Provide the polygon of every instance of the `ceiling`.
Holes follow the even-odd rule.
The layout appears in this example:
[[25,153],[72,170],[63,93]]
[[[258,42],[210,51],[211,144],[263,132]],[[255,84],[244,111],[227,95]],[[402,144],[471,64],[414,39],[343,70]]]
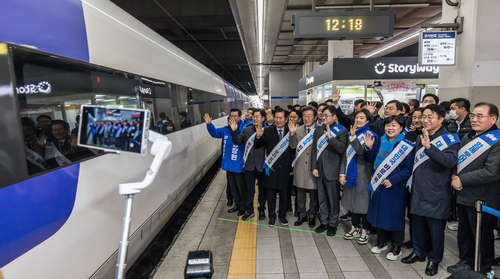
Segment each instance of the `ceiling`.
[[[290,71],[299,70],[301,65],[308,61],[314,61],[323,64],[328,60],[328,40],[294,40],[293,29],[291,22],[293,14],[297,12],[308,12],[312,10],[312,0],[264,0],[263,57],[261,64],[259,60],[257,17],[257,0],[110,0],[232,84],[249,94],[265,94],[268,90],[269,71]],[[385,40],[354,40],[354,57],[363,57],[378,52],[370,57],[379,57],[416,43],[419,36],[407,38],[420,30],[420,25],[424,23],[441,23],[442,0],[375,0],[375,10],[394,10],[396,17],[393,37]],[[369,0],[316,0],[316,11],[369,11]],[[384,49],[398,42],[397,46]]]
[[220,76],[237,87],[244,92],[250,94],[256,94],[256,90],[243,47],[228,0],[110,0],[114,3],[207,67]]

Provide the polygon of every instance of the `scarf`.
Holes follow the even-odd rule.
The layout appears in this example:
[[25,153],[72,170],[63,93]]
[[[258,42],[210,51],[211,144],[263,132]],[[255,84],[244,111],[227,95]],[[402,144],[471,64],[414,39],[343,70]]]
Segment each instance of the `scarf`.
[[[357,177],[358,173],[357,164],[357,155],[358,154],[354,153],[353,158],[350,162],[348,166],[346,174],[347,180],[347,186],[349,187],[353,187],[357,185]],[[358,129],[357,129],[355,133],[356,137],[369,131],[369,127],[370,126],[366,125],[362,127]]]
[[394,146],[404,139],[404,135],[402,132],[396,139],[391,142],[388,139],[386,134],[383,135],[381,139],[381,145],[375,161],[373,169],[376,170],[379,166],[392,151],[394,148]]

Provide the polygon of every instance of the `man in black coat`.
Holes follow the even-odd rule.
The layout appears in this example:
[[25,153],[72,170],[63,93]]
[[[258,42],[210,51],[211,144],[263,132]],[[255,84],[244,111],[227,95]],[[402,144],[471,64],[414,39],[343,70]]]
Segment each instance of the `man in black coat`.
[[431,104],[425,108],[422,118],[424,127],[422,135],[417,138],[415,150],[416,152],[411,184],[411,213],[413,217],[412,236],[414,251],[408,256],[402,259],[403,263],[411,264],[417,261],[424,261],[428,257],[428,263],[424,273],[429,276],[437,275],[439,263],[443,260],[444,246],[444,233],[447,220],[450,214],[451,196],[451,172],[458,160],[457,154],[460,147],[458,135],[449,134],[443,124],[446,112],[442,106]]
[[[474,110],[470,114],[471,124],[473,131],[462,138],[456,175],[452,175],[452,187],[459,192],[457,199],[459,215],[459,222],[457,238],[460,262],[447,268],[448,272],[452,273],[464,270],[472,270],[475,256],[475,244],[477,217],[475,206],[476,200],[483,200],[488,207],[500,210],[500,145],[498,128],[495,124],[498,118],[498,108],[492,103],[476,103]],[[485,272],[490,270],[494,259],[494,239],[493,230],[498,220],[494,215],[483,212],[481,227],[481,264],[480,271]],[[487,137],[497,142],[492,145],[488,144],[486,150],[475,151],[473,146],[466,146],[481,136]],[[471,158],[470,153],[479,152],[479,156],[474,159],[464,160],[464,158]]]
[[[258,206],[259,216],[259,220],[265,220],[266,189],[264,186],[264,180],[263,165],[265,157],[264,154],[265,151],[263,147],[257,149],[254,144],[249,151],[245,163],[246,196],[245,202],[246,206],[246,212],[242,219],[247,220],[255,216],[253,204],[255,192],[255,180],[258,180],[258,187],[259,191],[258,196],[259,208]],[[261,125],[265,119],[265,111],[261,109],[254,109],[252,118],[253,124],[246,127],[239,136],[238,133],[238,127],[234,123],[230,125],[232,130],[231,135],[234,145],[247,144],[249,139],[256,135],[257,125]],[[247,148],[245,145],[245,151]]]
[[[276,159],[270,169],[266,170],[270,173],[264,176],[264,184],[267,190],[267,194],[269,222],[269,226],[274,226],[276,218],[276,194],[279,193],[279,206],[278,217],[282,225],[288,225],[288,222],[286,218],[286,204],[287,190],[289,186],[290,173],[292,172],[291,164],[292,164],[293,153],[289,146],[288,141],[284,141],[283,143],[286,148],[282,154]],[[289,138],[287,123],[287,118],[285,112],[282,108],[277,108],[274,113],[274,125],[262,130],[262,124],[259,124],[256,131],[256,138],[253,146],[256,148],[264,147],[268,158],[273,150],[283,138]]]
[[[348,130],[344,128],[335,136],[330,134],[330,128],[336,125],[337,119],[335,106],[328,106],[323,111],[323,125],[315,129],[311,153],[311,171],[316,180],[316,185],[318,189],[318,196],[321,225],[314,230],[319,234],[327,230],[327,235],[331,236],[335,235],[339,221],[340,203],[340,186],[339,182],[340,168],[343,153],[346,151],[348,143]],[[323,152],[319,155],[318,143],[324,134],[328,138],[326,147]]]

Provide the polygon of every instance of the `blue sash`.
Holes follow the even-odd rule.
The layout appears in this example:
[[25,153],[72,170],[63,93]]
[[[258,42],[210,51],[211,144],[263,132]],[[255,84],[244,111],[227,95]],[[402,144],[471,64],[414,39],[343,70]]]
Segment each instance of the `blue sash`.
[[457,175],[468,165],[490,148],[492,146],[500,140],[500,130],[497,129],[483,134],[477,137],[473,140],[461,148],[458,153],[459,159],[458,157],[457,171]]
[[382,162],[378,167],[374,173],[372,177],[370,185],[368,185],[368,190],[372,190],[374,192],[380,185],[394,170],[411,152],[416,145],[405,139],[403,139],[397,146]]
[[294,167],[297,160],[302,153],[311,145],[313,141],[314,133],[316,127],[313,127],[310,132],[303,138],[301,140],[298,144],[297,148],[296,149],[296,155],[294,160],[292,163],[292,167]]
[[273,149],[266,158],[264,162],[263,167],[265,169],[266,175],[270,176],[269,171],[270,170],[274,170],[272,167],[273,165],[276,161],[284,152],[289,146],[289,142],[290,134],[289,131]]
[[[458,134],[451,133],[447,133],[438,137],[431,141],[431,145],[433,145],[441,151],[445,150],[447,148],[452,145],[460,142]],[[406,186],[411,188],[412,186],[413,174],[418,167],[424,162],[430,158],[425,153],[425,147],[422,147],[416,152],[412,174],[408,180]]]
[[[328,137],[325,137],[327,136],[323,134],[318,140],[317,143],[317,154],[316,159],[317,161],[324,150],[325,150],[328,144]],[[346,129],[342,126],[343,125],[338,124],[330,128],[330,132],[333,137],[335,137],[342,131]]]
[[411,131],[409,130],[408,127],[405,126],[403,132],[404,136],[405,135]]

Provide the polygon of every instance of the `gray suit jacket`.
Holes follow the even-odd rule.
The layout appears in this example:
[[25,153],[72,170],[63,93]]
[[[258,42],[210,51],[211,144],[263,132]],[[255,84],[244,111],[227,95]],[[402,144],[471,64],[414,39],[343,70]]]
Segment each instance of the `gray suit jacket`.
[[[259,173],[263,171],[263,165],[265,158],[265,150],[263,147],[259,148],[255,148],[255,146],[253,146],[248,155],[247,160],[245,163],[245,171],[252,171],[256,169]],[[252,124],[243,129],[242,133],[238,136],[238,130],[231,132],[233,144],[238,145],[243,143],[245,146],[248,140],[256,131],[255,125]]]
[[313,144],[312,143],[311,162],[311,170],[318,169],[320,177],[324,175],[330,181],[339,179],[340,169],[343,154],[346,150],[348,142],[348,130],[346,129],[340,132],[337,136],[332,138],[328,140],[328,144],[326,148],[317,160],[316,159],[318,150],[317,147],[317,142],[320,137],[324,134],[326,125],[323,125],[315,129]]
[[[297,160],[295,165],[294,172],[293,185],[301,188],[308,189],[317,189],[316,185],[315,180],[310,167],[311,163],[311,157],[312,143],[302,154]],[[298,127],[294,135],[290,137],[290,146],[292,149],[296,149],[299,142],[305,137],[307,133],[306,126],[302,125],[301,127]],[[311,128],[313,129],[318,126],[315,122]]]

